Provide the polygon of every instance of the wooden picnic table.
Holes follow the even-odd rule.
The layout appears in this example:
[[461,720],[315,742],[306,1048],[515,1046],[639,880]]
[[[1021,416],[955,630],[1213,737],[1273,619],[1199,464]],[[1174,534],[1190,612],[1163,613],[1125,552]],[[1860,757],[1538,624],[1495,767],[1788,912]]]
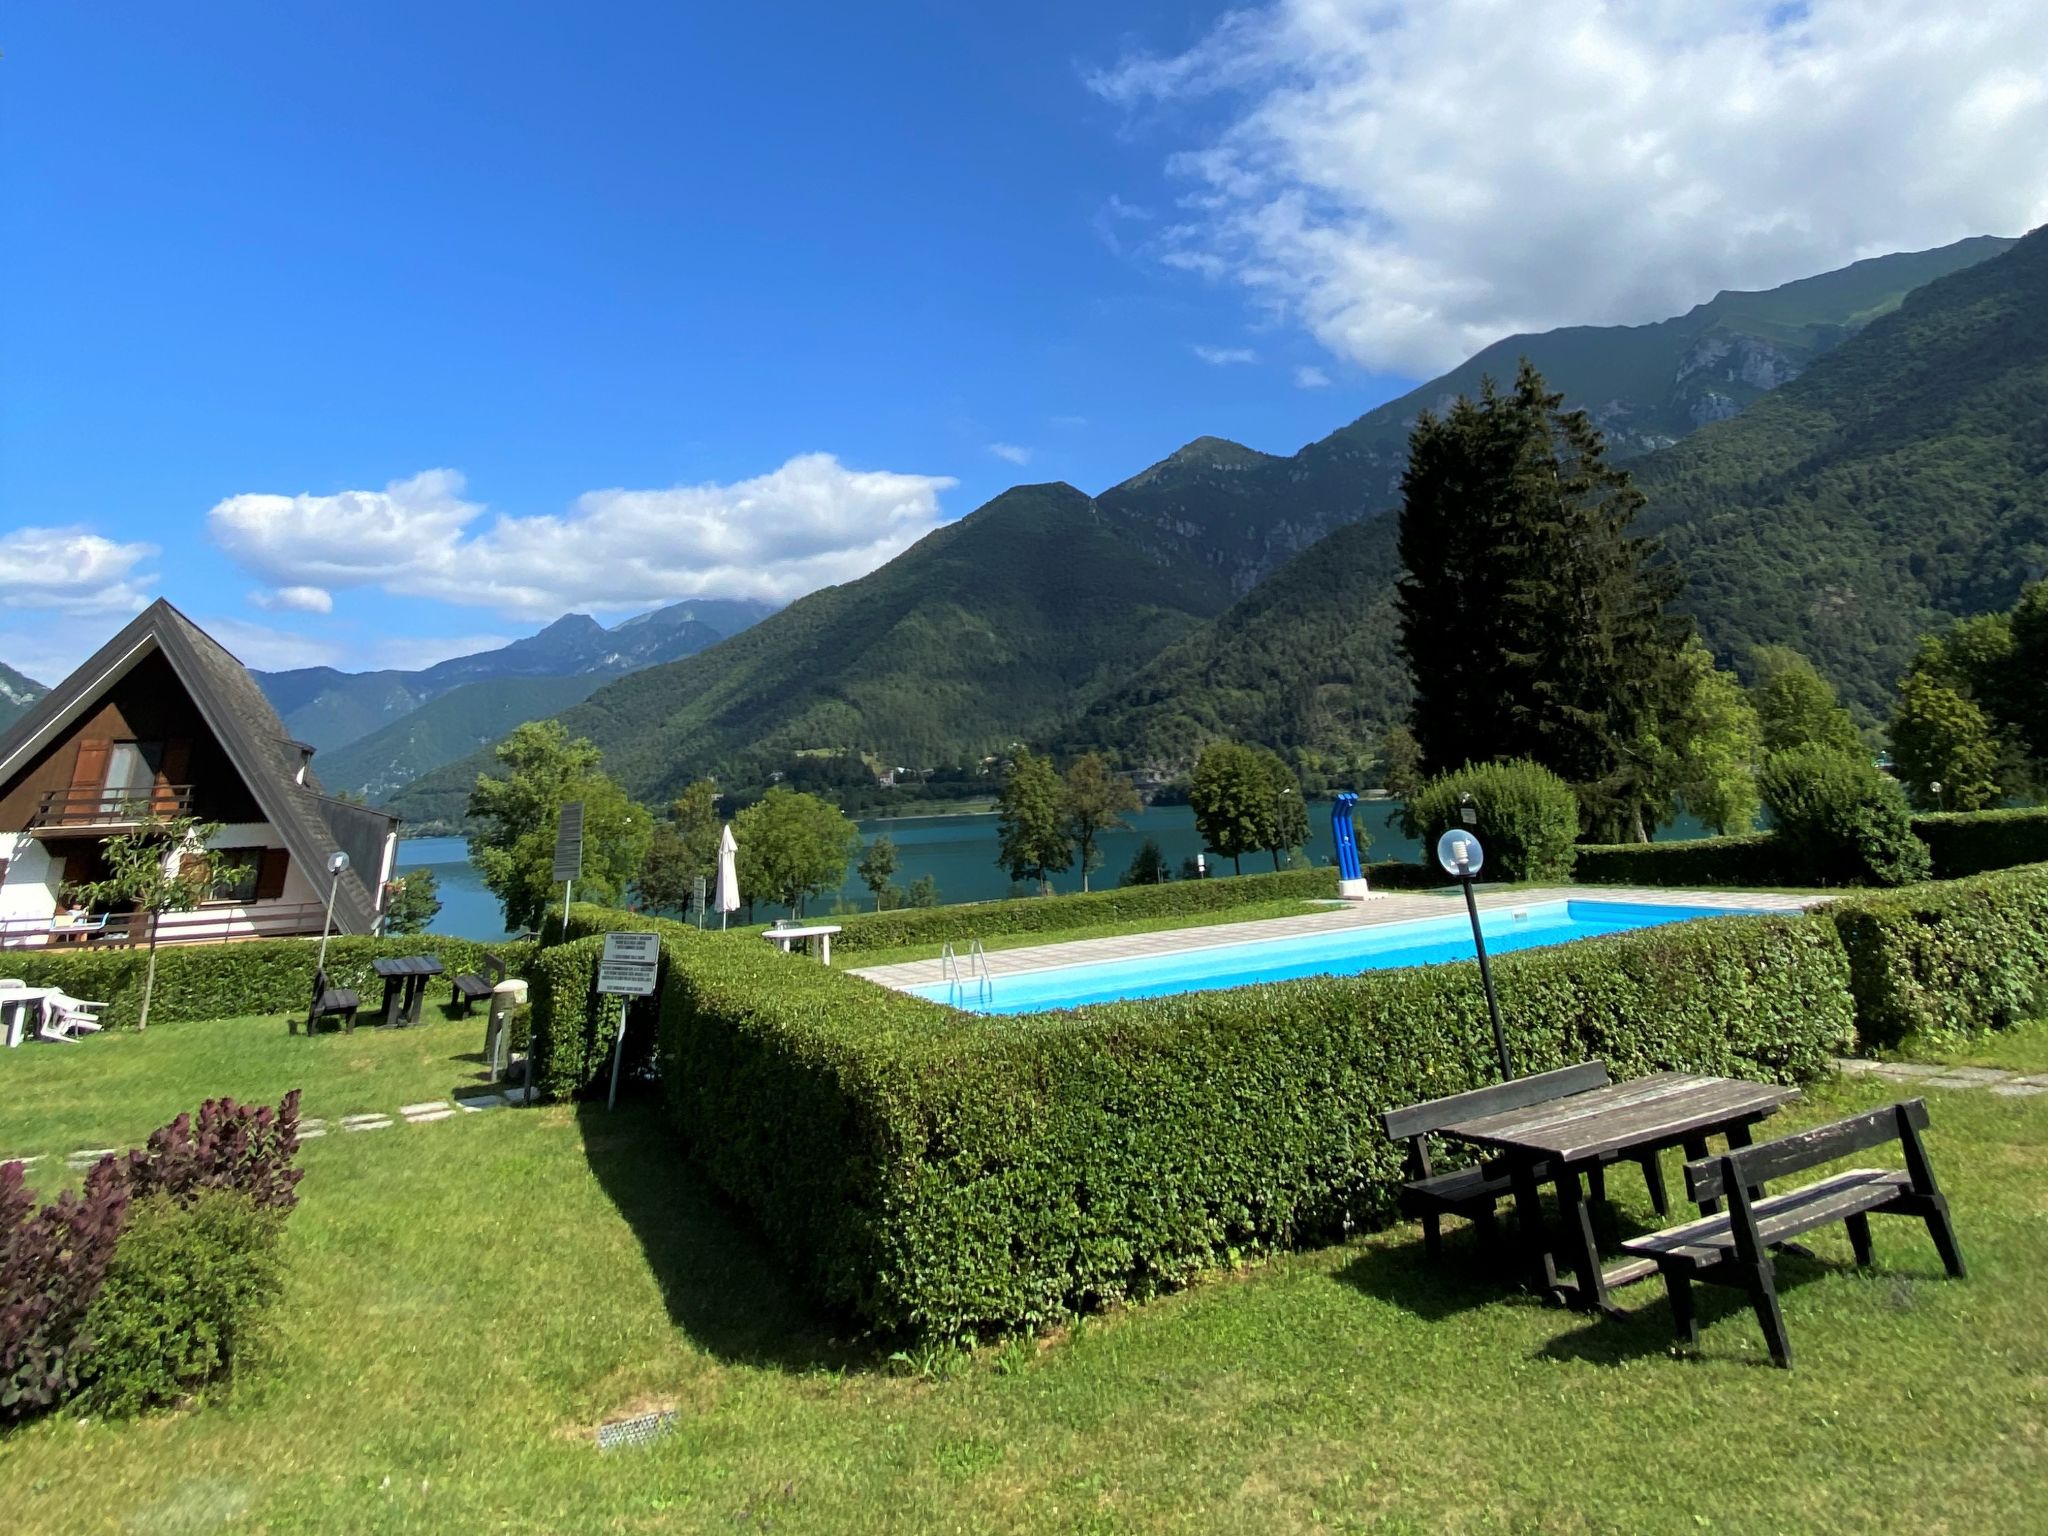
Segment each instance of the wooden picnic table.
[[[1750,1128],[1799,1095],[1796,1088],[1695,1074],[1668,1072],[1443,1126],[1438,1134],[1498,1154],[1510,1177],[1532,1285],[1584,1309],[1609,1309],[1609,1290],[1656,1274],[1655,1263],[1640,1260],[1603,1270],[1580,1185],[1580,1174],[1598,1167],[1602,1159],[1681,1147],[1689,1160],[1707,1156],[1707,1137],[1722,1134],[1732,1148],[1750,1145]],[[1561,1248],[1575,1275],[1576,1286],[1562,1283],[1556,1270],[1557,1251],[1542,1214],[1538,1185],[1552,1180],[1558,1195]],[[1701,1210],[1714,1213],[1719,1201],[1704,1201]]]
[[416,1024],[428,982],[443,973],[442,963],[434,955],[372,959],[372,970],[384,980],[383,1027],[403,1027]]

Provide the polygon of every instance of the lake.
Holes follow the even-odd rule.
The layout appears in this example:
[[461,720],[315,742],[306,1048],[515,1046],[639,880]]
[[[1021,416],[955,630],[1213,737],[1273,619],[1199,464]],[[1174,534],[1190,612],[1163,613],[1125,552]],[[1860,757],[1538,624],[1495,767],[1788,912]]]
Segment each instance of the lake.
[[[1013,893],[1008,874],[995,864],[997,829],[994,814],[881,818],[858,823],[864,842],[886,832],[899,851],[899,866],[893,881],[902,888],[928,873],[936,881],[942,902],[953,903],[1003,898]],[[433,930],[453,936],[484,940],[505,938],[500,908],[469,861],[466,839],[445,837],[404,840],[399,845],[398,872],[427,867],[437,875],[443,908]],[[1091,878],[1092,888],[1114,887],[1146,837],[1156,838],[1177,878],[1182,860],[1203,851],[1190,806],[1152,806],[1134,816],[1129,830],[1108,833],[1101,841],[1103,863]],[[1370,859],[1421,860],[1421,847],[1398,830],[1399,801],[1361,801],[1354,819],[1371,834]],[[1311,804],[1311,838],[1303,854],[1316,865],[1335,861],[1329,801]],[[849,904],[865,910],[873,906],[872,896],[851,872],[841,894]],[[1660,833],[1663,839],[1677,840],[1700,836],[1703,830],[1688,817]],[[1271,855],[1256,854],[1242,860],[1246,874],[1272,870]],[[1054,889],[1062,893],[1080,890],[1078,870],[1054,877]],[[757,921],[786,915],[786,909],[764,902],[754,908]],[[1210,858],[1211,873],[1231,873],[1230,861]],[[813,905],[814,913],[830,909],[829,895]]]

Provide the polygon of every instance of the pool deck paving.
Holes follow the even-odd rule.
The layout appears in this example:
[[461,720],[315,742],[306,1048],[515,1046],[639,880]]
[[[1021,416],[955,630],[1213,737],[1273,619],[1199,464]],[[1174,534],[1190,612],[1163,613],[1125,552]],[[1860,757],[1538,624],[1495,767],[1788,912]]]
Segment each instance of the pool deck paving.
[[[988,974],[997,977],[1139,957],[1157,957],[1272,939],[1347,931],[1463,912],[1462,894],[1454,887],[1437,891],[1376,893],[1359,902],[1332,903],[1324,910],[1301,915],[1034,945],[986,952]],[[1619,887],[1563,887],[1489,891],[1481,887],[1475,895],[1481,910],[1516,909],[1558,900],[1720,907],[1749,912],[1799,912],[1826,900],[1823,896]],[[941,958],[853,969],[849,972],[898,991],[945,982]]]

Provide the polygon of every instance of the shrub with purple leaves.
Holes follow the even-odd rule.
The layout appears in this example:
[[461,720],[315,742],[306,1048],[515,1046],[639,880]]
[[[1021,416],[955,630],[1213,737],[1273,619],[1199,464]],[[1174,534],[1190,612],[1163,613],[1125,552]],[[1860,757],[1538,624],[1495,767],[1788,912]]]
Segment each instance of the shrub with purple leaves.
[[57,1405],[78,1389],[81,1362],[89,1355],[92,1341],[84,1326],[88,1310],[100,1291],[124,1225],[130,1190],[119,1166],[112,1157],[102,1159],[88,1174],[81,1194],[61,1193],[54,1202],[39,1207],[26,1185],[21,1162],[0,1164],[0,1423],[12,1422]]
[[291,1166],[298,1147],[299,1090],[293,1089],[275,1107],[243,1105],[224,1097],[203,1103],[196,1120],[184,1113],[151,1135],[145,1148],[129,1152],[125,1172],[130,1193],[138,1200],[159,1194],[188,1205],[204,1190],[230,1190],[247,1196],[257,1209],[290,1210],[296,1203],[296,1186],[303,1172]]

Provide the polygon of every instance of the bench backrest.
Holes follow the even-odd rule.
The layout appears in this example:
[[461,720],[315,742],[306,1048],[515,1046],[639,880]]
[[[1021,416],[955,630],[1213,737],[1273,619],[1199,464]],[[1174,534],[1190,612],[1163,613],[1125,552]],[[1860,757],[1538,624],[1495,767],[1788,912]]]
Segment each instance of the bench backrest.
[[1605,1063],[1594,1060],[1383,1112],[1380,1118],[1388,1138],[1399,1141],[1425,1136],[1444,1126],[1488,1115],[1532,1106],[1605,1086],[1611,1081]]
[[1917,1133],[1929,1124],[1924,1099],[1915,1099],[1824,1125],[1787,1137],[1688,1163],[1685,1168],[1687,1198],[1695,1202],[1710,1200],[1845,1157],[1857,1151],[1897,1141],[1904,1143],[1908,1165],[1917,1188],[1925,1182],[1925,1159]]
[[495,986],[507,979],[507,967],[500,957],[494,953],[486,952],[482,955],[481,970],[485,980]]

